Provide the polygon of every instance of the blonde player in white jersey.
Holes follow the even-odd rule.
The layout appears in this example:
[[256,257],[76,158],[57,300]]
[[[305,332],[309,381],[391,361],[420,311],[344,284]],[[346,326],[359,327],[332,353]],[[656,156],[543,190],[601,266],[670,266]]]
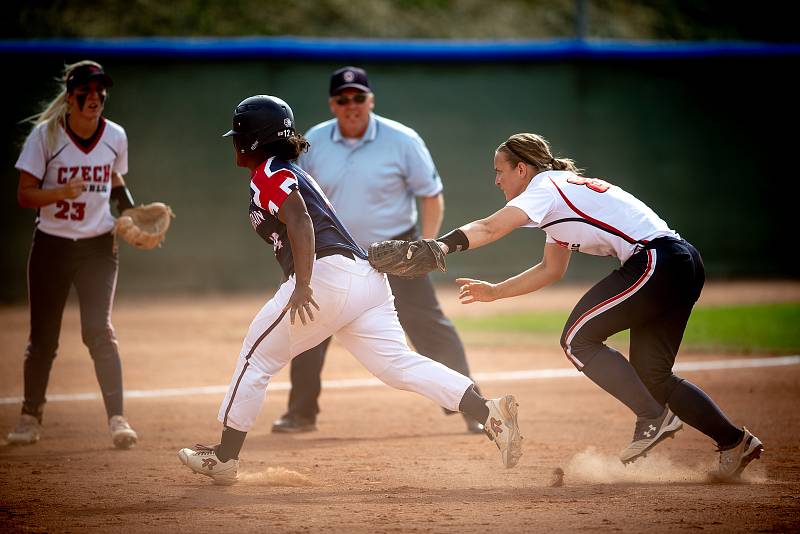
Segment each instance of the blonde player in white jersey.
[[111,232],[115,220],[110,211],[110,199],[116,200],[118,212],[134,206],[122,176],[127,172],[128,147],[124,128],[102,117],[107,90],[114,82],[98,63],[86,60],[65,67],[62,90],[41,113],[31,119],[35,124],[24,144],[15,166],[19,170],[18,201],[21,206],[38,210],[28,266],[28,280],[31,326],[24,364],[24,400],[19,424],[6,437],[11,444],[32,444],[40,439],[48,379],[58,344],[64,306],[71,286],[75,285],[80,305],[82,339],[91,354],[106,409],[112,440],[117,448],[127,449],[135,444],[138,437],[123,415],[123,398],[121,364],[111,316],[118,266],[117,252]]
[[[494,159],[495,183],[505,194],[508,205],[487,218],[466,224],[439,239],[447,253],[483,246],[497,240],[518,227],[540,227],[547,235],[542,262],[524,272],[497,284],[465,278],[458,279],[461,303],[485,302],[531,293],[561,278],[566,271],[572,251],[618,258],[622,265],[594,286],[578,301],[563,330],[560,343],[570,362],[597,384],[630,408],[637,417],[633,440],[620,456],[624,464],[636,460],[665,438],[675,434],[685,421],[716,441],[721,458],[717,475],[724,479],[735,479],[752,459],[759,457],[764,447],[747,428],[734,426],[712,399],[699,388],[671,372],[690,313],[704,285],[704,267],[698,251],[674,231],[646,205],[618,187],[604,181],[582,177],[572,160],[554,158],[546,139],[531,133],[514,134],[497,148]],[[630,362],[604,342],[613,334],[630,328]]]

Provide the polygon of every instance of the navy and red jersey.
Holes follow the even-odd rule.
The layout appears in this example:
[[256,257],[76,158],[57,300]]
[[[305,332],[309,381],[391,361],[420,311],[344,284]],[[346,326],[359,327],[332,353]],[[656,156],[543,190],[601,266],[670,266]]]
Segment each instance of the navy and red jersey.
[[277,259],[287,279],[294,271],[294,262],[286,226],[276,217],[282,204],[292,192],[299,191],[305,203],[313,224],[315,239],[315,253],[337,251],[348,252],[363,259],[367,258],[366,253],[355,242],[347,230],[337,217],[332,206],[312,177],[295,164],[271,157],[254,171],[250,184],[250,218],[252,226],[259,236],[272,246]]

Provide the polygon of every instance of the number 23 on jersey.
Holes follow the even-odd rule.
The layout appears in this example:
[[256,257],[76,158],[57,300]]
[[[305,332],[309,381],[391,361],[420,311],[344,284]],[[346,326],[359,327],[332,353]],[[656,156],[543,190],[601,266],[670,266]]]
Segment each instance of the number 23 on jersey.
[[84,219],[86,203],[84,202],[69,202],[64,200],[56,202],[57,211],[53,216],[58,219],[80,221]]

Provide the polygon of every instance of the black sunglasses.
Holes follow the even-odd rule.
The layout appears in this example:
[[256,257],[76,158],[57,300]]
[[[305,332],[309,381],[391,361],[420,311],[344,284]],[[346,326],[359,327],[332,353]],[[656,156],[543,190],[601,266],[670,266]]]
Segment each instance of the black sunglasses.
[[341,95],[335,98],[335,102],[340,106],[344,106],[348,105],[351,101],[357,104],[363,104],[367,100],[369,93],[357,93],[351,97],[346,95]]

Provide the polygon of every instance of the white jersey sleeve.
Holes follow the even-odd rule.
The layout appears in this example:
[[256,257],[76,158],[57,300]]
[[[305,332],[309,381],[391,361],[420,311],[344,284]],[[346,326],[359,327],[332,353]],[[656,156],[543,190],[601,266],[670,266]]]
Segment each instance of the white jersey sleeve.
[[507,206],[517,207],[526,213],[529,219],[529,223],[522,226],[531,227],[539,227],[544,219],[553,208],[556,202],[553,191],[546,188],[536,187],[529,187],[522,193],[508,202]]
[[114,162],[113,171],[118,173],[124,176],[128,171],[128,146],[127,135],[123,127],[119,125],[113,124],[118,130],[118,134],[114,139],[114,143],[116,147],[117,155]]
[[19,171],[25,171],[41,181],[44,178],[46,163],[49,158],[46,151],[45,141],[46,129],[43,125],[39,125],[31,130],[24,143],[20,154],[15,166]]

